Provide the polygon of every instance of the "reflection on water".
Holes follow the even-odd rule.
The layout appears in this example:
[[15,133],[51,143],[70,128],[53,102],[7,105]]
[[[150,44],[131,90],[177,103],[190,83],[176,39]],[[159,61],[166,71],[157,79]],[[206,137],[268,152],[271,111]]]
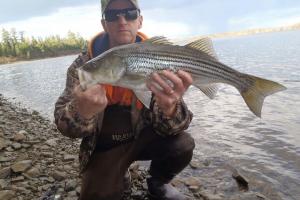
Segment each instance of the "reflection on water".
[[[202,158],[219,157],[235,166],[239,167],[251,174],[251,176],[269,183],[279,192],[283,199],[300,199],[300,142],[299,132],[300,128],[300,55],[300,42],[299,31],[260,35],[255,36],[213,41],[221,61],[241,71],[277,81],[285,85],[289,89],[271,96],[265,99],[262,115],[262,119],[255,117],[248,109],[242,98],[234,87],[224,86],[214,100],[208,100],[198,89],[192,87],[185,97],[187,103],[194,114],[194,118],[189,130],[196,140],[197,144],[195,155]],[[16,97],[15,100],[42,112],[45,116],[52,117],[54,103],[64,87],[67,68],[76,56],[65,57],[19,63],[10,65],[0,66],[0,92],[7,97]]]
[[66,56],[68,57],[63,57],[40,60],[29,62],[24,62],[0,66],[0,81],[1,85],[0,89],[0,93],[4,94],[7,97],[15,98],[16,102],[20,102],[30,108],[33,108],[39,111],[45,116],[52,118],[53,113],[54,103],[64,88],[67,67],[72,63],[76,56]]

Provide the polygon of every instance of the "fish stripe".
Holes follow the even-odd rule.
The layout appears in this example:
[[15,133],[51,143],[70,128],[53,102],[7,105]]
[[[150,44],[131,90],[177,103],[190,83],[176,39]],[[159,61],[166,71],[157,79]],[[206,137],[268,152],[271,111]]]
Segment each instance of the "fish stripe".
[[[178,56],[178,53],[175,57],[174,54],[170,54],[169,52],[147,53],[142,52],[138,53],[135,52],[135,54],[131,54],[130,58],[128,60],[129,63],[133,63],[133,61],[140,61],[130,65],[131,67],[134,66],[134,71],[138,72],[143,70],[143,67],[146,71],[144,72],[150,73],[155,70],[169,69],[170,67],[174,67],[178,69],[181,68],[196,75],[202,75],[212,77],[219,79],[227,80],[233,82],[237,85],[240,85],[241,82],[240,77],[237,77],[237,71],[233,70],[228,70],[224,64],[225,68],[221,65],[213,61],[209,61],[195,58],[195,57],[183,55]],[[161,68],[157,68],[157,66],[162,66]]]

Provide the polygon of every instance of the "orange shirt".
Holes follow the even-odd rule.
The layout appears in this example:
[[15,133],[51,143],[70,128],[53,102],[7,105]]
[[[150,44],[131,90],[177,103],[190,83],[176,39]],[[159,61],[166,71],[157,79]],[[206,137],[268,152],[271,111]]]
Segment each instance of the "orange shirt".
[[[105,89],[106,89],[106,93],[108,101],[108,105],[112,105],[116,104],[128,106],[132,105],[132,101],[134,94],[132,90],[125,88],[109,85],[104,85]],[[96,38],[102,35],[104,33],[99,33],[101,34],[98,34],[90,41],[88,51],[90,56],[93,57],[93,44]],[[140,32],[138,32],[137,36],[141,38],[142,42],[143,41],[147,39],[147,36]],[[136,106],[138,109],[142,109],[143,108],[143,104],[138,100],[136,100]]]

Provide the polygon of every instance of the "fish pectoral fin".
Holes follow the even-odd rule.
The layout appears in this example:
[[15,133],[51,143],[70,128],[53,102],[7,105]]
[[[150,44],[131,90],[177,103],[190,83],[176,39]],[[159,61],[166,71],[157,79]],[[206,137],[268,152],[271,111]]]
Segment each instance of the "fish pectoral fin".
[[174,44],[165,37],[163,36],[154,36],[156,37],[148,38],[150,39],[143,41],[145,42],[153,44],[163,44],[172,45]]
[[213,47],[213,44],[211,39],[207,37],[203,38],[201,38],[197,40],[185,45],[185,47],[200,51],[201,51],[216,59],[218,61],[217,56]]
[[214,99],[219,89],[219,85],[217,84],[209,84],[207,85],[202,85],[200,86],[194,85],[198,88],[207,96],[211,99]]
[[152,92],[150,91],[138,90],[134,90],[134,92],[136,96],[143,104],[143,105],[149,109],[150,107],[151,100],[152,96]]
[[77,70],[79,79],[79,83],[82,90],[84,91],[91,86],[95,85],[99,82],[97,81],[92,79],[92,78],[89,73],[86,72],[80,68],[78,69]]

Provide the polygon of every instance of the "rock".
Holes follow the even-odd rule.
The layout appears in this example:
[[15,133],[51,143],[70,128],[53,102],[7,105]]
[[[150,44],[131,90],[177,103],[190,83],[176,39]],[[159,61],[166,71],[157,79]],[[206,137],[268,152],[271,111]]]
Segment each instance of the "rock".
[[192,186],[187,187],[194,193],[198,192],[200,189],[200,187],[196,185],[192,185]]
[[65,153],[63,160],[63,161],[68,162],[68,161],[72,161],[76,160],[77,156],[66,154]]
[[0,179],[4,179],[8,178],[11,174],[11,168],[9,167],[7,167],[0,170]]
[[79,196],[81,191],[81,187],[77,186],[79,187],[76,187],[76,190],[74,191],[76,191],[78,196]]
[[7,146],[6,151],[11,152],[15,151],[14,150],[12,147],[8,147]]
[[10,200],[14,198],[15,196],[15,192],[10,190],[2,190],[4,191],[0,191],[0,199],[3,200]]
[[0,158],[0,162],[8,162],[14,159],[11,157],[3,157],[1,156]]
[[[54,199],[50,197],[53,197],[55,195],[58,189],[58,186],[56,185],[54,185],[50,187],[49,186],[46,192],[44,193],[40,199],[43,200]],[[42,190],[42,188],[39,189]]]
[[32,146],[28,144],[22,144],[22,147],[26,149]]
[[[42,150],[44,150],[49,151],[49,150],[51,147],[51,145],[47,146],[49,145],[44,145],[39,148]],[[52,147],[53,147],[53,146],[52,145]]]
[[247,191],[249,190],[248,181],[245,177],[240,174],[240,173],[237,169],[233,169],[233,173],[232,176],[236,181],[240,190],[243,191]]
[[206,159],[203,161],[203,165],[207,167],[208,166],[211,164],[211,161]]
[[12,178],[11,181],[13,183],[20,182],[24,180],[25,178],[22,176],[17,176],[19,177]]
[[45,142],[48,146],[55,147],[57,145],[57,141],[56,143],[57,139],[50,139]]
[[51,152],[43,152],[40,154],[44,157],[48,158],[52,158],[53,157],[53,153]]
[[189,164],[192,169],[198,169],[202,167],[201,163],[195,161],[191,161],[190,164]]
[[0,150],[1,150],[7,147],[7,145],[4,139],[0,138]]
[[187,186],[196,186],[200,187],[201,185],[199,180],[194,177],[189,177],[191,178],[187,178],[184,182]]
[[0,191],[4,189],[8,186],[9,182],[8,181],[4,179],[0,179]]
[[175,187],[179,187],[183,184],[183,180],[177,177],[176,176],[173,180],[172,178],[171,184]]
[[77,195],[76,191],[71,191],[69,192],[68,193],[68,197],[74,197],[72,198],[77,197]]
[[30,168],[32,165],[32,161],[30,160],[26,160],[18,162],[13,165],[12,165],[11,169],[15,172],[23,172]]
[[52,176],[55,180],[60,181],[64,180],[66,177],[66,173],[64,172],[58,171],[54,171],[54,174],[53,172]]
[[33,168],[29,170],[25,173],[28,177],[32,178],[36,178],[40,176],[40,170],[37,168]]
[[65,165],[63,169],[65,170],[63,171],[70,171],[74,169],[71,165]]
[[[244,193],[242,194],[244,195],[238,194],[236,194],[231,197],[231,200],[241,200],[239,199],[248,200],[272,200],[259,193],[255,192],[246,192]],[[279,199],[281,200],[281,198],[276,198],[276,200],[280,200]]]
[[146,182],[145,181],[142,185],[142,188],[147,191],[148,190],[148,186]]
[[143,195],[142,191],[138,191],[132,194],[133,199],[134,198],[138,198],[142,196]]
[[28,160],[29,159],[29,155],[25,152],[25,153],[20,154],[22,153],[20,153],[16,160],[17,161],[21,161]]
[[19,143],[12,143],[11,146],[16,150],[20,149],[21,147],[22,149],[22,145]]
[[139,164],[136,162],[134,162],[130,165],[129,170],[132,171],[137,171],[139,168]]
[[33,110],[32,115],[39,115],[39,112],[38,111],[34,111]]
[[67,180],[65,187],[65,191],[70,192],[68,191],[72,191],[76,189],[77,183],[75,180],[69,180],[68,182]]
[[261,200],[268,200],[268,198],[262,194],[258,193],[255,193],[256,197]]
[[26,138],[26,136],[24,135],[29,134],[24,130],[22,130],[20,131],[14,135],[14,136],[13,140],[17,142],[21,142],[25,140]]

